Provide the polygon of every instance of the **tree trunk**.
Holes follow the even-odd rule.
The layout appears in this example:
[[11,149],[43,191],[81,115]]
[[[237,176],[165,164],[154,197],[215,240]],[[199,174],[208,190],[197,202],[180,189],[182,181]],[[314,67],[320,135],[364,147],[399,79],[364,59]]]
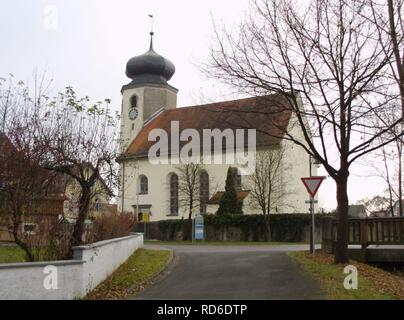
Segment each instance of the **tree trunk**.
[[393,187],[391,181],[388,164],[387,158],[386,151],[384,147],[382,147],[382,153],[383,157],[384,167],[386,174],[386,180],[388,187],[388,191],[389,197],[388,202],[389,200],[389,209],[391,216],[394,216],[394,212],[393,193]]
[[265,216],[266,232],[267,230],[266,235],[267,241],[272,241],[271,229],[270,224],[270,218],[269,213]]
[[404,55],[401,59],[400,54],[401,50],[400,50],[398,37],[397,32],[397,27],[395,19],[394,10],[394,0],[387,0],[388,6],[389,20],[390,32],[390,36],[392,44],[392,48],[395,59],[397,70],[400,94],[401,98],[402,118],[402,123],[404,123]]
[[91,194],[91,189],[88,187],[82,186],[82,192],[79,203],[79,214],[76,220],[76,221],[73,232],[71,242],[71,247],[77,246],[82,244],[83,242],[82,237],[85,230],[84,225],[85,227],[85,220],[87,219],[89,207],[90,206]]
[[192,212],[193,204],[192,200],[190,201],[188,217],[187,222],[186,232],[184,238],[184,240],[192,240]]
[[19,239],[18,231],[20,224],[21,223],[14,223],[13,232],[14,242],[26,253],[27,257],[30,262],[34,262],[35,260],[35,258],[28,245]]
[[337,236],[337,241],[335,255],[335,263],[345,263],[349,261],[348,256],[348,209],[349,203],[347,191],[348,175],[346,174],[336,180],[337,190],[337,215],[338,219]]
[[399,144],[398,147],[399,154],[398,165],[398,204],[399,209],[398,216],[402,216],[404,215],[403,208],[403,199],[402,180],[402,148],[401,137],[399,141],[396,142]]

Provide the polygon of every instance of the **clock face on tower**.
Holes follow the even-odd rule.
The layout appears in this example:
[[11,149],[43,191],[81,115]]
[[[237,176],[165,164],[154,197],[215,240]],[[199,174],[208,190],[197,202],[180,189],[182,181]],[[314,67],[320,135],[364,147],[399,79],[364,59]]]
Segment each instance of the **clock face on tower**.
[[138,110],[135,108],[131,108],[129,111],[129,117],[131,120],[135,120],[137,118],[138,114]]

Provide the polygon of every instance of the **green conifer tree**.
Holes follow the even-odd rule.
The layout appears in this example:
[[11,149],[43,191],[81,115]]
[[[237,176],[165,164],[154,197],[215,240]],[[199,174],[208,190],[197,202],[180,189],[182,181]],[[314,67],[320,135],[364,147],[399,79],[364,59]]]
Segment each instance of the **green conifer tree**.
[[228,168],[225,187],[225,191],[221,199],[219,204],[219,208],[216,214],[243,214],[242,209],[242,202],[237,200],[237,194],[234,181],[231,167]]

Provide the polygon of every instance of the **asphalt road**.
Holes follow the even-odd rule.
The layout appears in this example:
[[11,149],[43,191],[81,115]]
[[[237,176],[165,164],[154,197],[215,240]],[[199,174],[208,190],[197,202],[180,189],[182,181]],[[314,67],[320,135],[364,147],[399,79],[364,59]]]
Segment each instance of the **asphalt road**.
[[[166,246],[174,251],[174,258],[172,263],[154,284],[132,299],[258,299],[322,299],[323,295],[316,281],[302,272],[296,263],[287,256],[287,251],[296,250],[308,250],[308,245],[256,246],[199,246],[182,245],[178,246]],[[159,248],[154,245],[150,245],[145,248]]]

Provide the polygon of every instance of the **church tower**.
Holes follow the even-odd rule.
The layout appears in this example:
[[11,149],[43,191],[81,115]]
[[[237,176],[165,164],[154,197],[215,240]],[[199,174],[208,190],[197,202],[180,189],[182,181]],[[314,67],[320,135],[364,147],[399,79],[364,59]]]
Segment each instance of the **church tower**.
[[133,80],[128,84],[123,86],[121,91],[122,95],[121,124],[121,152],[124,152],[142,128],[155,114],[163,109],[169,109],[176,108],[177,104],[177,89],[167,83],[171,79],[175,72],[175,67],[172,62],[155,52],[153,48],[153,37],[154,33],[150,31],[150,48],[146,53],[132,58],[127,62],[126,69],[126,75]]

